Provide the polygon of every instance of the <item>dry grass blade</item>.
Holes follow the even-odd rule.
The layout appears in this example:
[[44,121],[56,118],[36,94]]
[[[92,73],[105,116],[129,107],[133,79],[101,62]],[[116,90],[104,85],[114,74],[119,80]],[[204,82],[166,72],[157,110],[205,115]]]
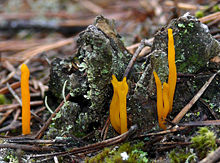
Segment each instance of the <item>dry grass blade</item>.
[[[182,3],[180,2],[178,3],[177,4],[178,8],[180,8],[186,10],[203,10],[206,8],[204,6],[200,6],[186,3]],[[165,5],[174,7],[175,6],[175,2],[171,1],[165,1]]]
[[12,78],[13,78],[13,77],[16,73],[16,71],[13,71],[9,73],[6,78],[5,78],[1,80],[1,84],[3,84],[7,82]]
[[72,37],[67,39],[66,39],[53,43],[45,45],[38,46],[33,48],[31,48],[22,52],[17,53],[12,57],[20,58],[20,61],[24,61],[28,59],[32,58],[37,55],[43,52],[58,48],[59,48],[66,45],[70,44],[74,42],[73,38]]
[[199,19],[202,23],[206,23],[215,19],[218,19],[220,16],[220,12],[217,12],[206,16]]
[[16,100],[20,105],[21,106],[22,106],[22,102],[18,95],[16,93],[10,86],[7,82],[7,86],[10,92]]
[[12,122],[7,126],[0,129],[0,132],[4,132],[9,131],[15,129],[16,129],[16,128],[21,126],[21,123],[19,122],[17,122],[17,120],[19,116],[21,111],[19,110],[21,109],[17,109],[16,113]]
[[1,119],[0,122],[0,127],[2,124],[14,110],[12,109],[10,110],[8,110]]
[[103,13],[103,8],[93,2],[86,0],[82,1],[79,1],[79,2],[82,6],[86,8],[90,11],[96,14],[100,14]]
[[[20,87],[20,81],[18,82],[16,82],[12,84],[10,84],[10,87],[15,90],[16,89]],[[9,90],[7,86],[1,89],[0,90],[0,94],[5,94],[9,92]]]
[[[6,105],[0,105],[0,112],[9,110],[13,109],[13,110],[18,108],[20,105],[21,104],[8,104]],[[43,101],[39,100],[41,101],[36,101],[30,102],[30,105],[33,106],[42,105],[43,103]]]
[[67,20],[61,23],[60,26],[63,27],[73,27],[77,26],[82,27],[83,26],[87,26],[93,23],[93,19],[89,18],[87,19],[85,19],[81,20],[83,19],[76,20],[78,19],[72,20]]
[[0,49],[1,53],[3,51],[19,51],[34,47],[34,46],[38,46],[45,40],[34,40],[28,41],[18,40],[14,41],[16,40],[12,40],[8,41],[1,41],[0,44]]

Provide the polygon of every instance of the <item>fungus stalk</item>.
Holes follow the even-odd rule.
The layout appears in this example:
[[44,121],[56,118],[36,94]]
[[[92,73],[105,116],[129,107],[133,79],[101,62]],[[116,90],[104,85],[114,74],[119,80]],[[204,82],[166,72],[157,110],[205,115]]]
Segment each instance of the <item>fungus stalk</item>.
[[21,67],[21,89],[22,105],[22,134],[25,135],[30,134],[30,121],[31,117],[30,108],[30,100],[29,83],[29,74],[30,76],[29,70],[26,64],[22,64]]
[[158,118],[159,126],[162,128],[166,127],[165,126],[162,121],[163,119],[162,120],[163,110],[163,102],[162,91],[162,87],[161,82],[156,72],[153,72],[156,84],[157,92],[157,110]]
[[[163,91],[162,89],[163,97],[163,108],[162,117],[163,124],[164,126],[165,122],[167,116],[169,112],[169,97],[168,93],[169,89],[169,85],[167,83],[163,83]],[[162,128],[165,129],[166,129],[166,125],[165,127]]]
[[112,75],[112,81],[111,81],[113,86],[114,92],[110,106],[110,120],[113,127],[118,133],[122,134],[128,130],[127,127],[127,117],[126,102],[126,98],[128,91],[128,86],[126,81],[126,77],[124,77],[122,81],[118,81],[114,75]]

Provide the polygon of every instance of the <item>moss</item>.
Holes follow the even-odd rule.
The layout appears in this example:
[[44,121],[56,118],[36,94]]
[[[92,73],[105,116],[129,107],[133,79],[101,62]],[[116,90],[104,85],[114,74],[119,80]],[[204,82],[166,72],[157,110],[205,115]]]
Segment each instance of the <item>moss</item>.
[[214,7],[213,5],[213,11],[215,12],[219,12],[220,10],[220,9],[219,5],[215,5]]
[[196,17],[199,18],[204,17],[204,12],[202,11],[197,11],[195,14]]
[[0,102],[1,106],[3,104],[9,104],[11,102],[3,95],[5,94],[0,94]]
[[211,131],[206,127],[201,127],[197,133],[198,135],[192,138],[191,141],[193,144],[190,146],[194,148],[196,152],[198,157],[200,158],[198,159],[203,159],[207,154],[213,151],[217,148],[216,139],[215,133]]
[[103,162],[105,158],[105,156],[106,158],[111,150],[110,148],[104,148],[102,152],[98,154],[94,157],[90,158],[92,159],[86,158],[85,162],[88,163],[92,163]]
[[187,162],[188,159],[188,162],[192,162],[192,163],[202,159],[206,157],[209,153],[213,151],[217,148],[216,139],[215,133],[211,131],[206,127],[201,127],[197,133],[197,135],[193,137],[192,137],[191,141],[192,143],[190,146],[190,150],[188,147],[184,149],[179,149],[177,148],[173,150],[169,153],[169,158],[171,163],[176,163]]
[[[93,157],[89,159],[87,158],[86,162],[90,163],[101,162],[105,162],[112,163],[116,162],[118,163],[123,162],[134,163],[132,162],[144,163],[148,162],[147,155],[147,153],[141,150],[144,144],[143,142],[138,142],[140,143],[133,144],[129,143],[125,143],[119,146],[118,148],[117,146],[113,148],[106,148],[100,153]],[[123,154],[126,155],[126,159],[125,156],[123,159]]]
[[172,150],[169,155],[170,162],[173,163],[181,163],[186,162],[187,159],[188,161],[188,162],[192,163],[195,162],[196,157],[194,153],[191,153],[189,152],[185,149],[180,149],[182,150],[174,149],[176,150]]

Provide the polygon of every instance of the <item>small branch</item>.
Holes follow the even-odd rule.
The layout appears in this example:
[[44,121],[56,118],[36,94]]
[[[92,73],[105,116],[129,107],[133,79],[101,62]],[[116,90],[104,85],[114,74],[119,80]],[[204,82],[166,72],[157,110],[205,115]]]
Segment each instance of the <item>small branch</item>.
[[137,57],[142,50],[145,46],[151,46],[151,45],[148,41],[147,39],[143,39],[135,52],[135,53],[129,63],[124,73],[124,77],[127,77],[136,60]]
[[27,151],[54,151],[54,149],[49,147],[44,146],[42,147],[30,145],[25,145],[10,143],[6,143],[8,144],[0,144],[0,148],[6,148],[19,149]]
[[68,155],[73,154],[77,154],[91,151],[93,152],[97,150],[103,149],[105,147],[113,145],[121,142],[125,140],[130,136],[135,133],[137,129],[137,125],[133,125],[135,126],[131,126],[131,128],[125,133],[116,137],[110,139],[104,140],[104,141],[92,144],[82,147],[78,148],[74,148],[68,151],[55,153],[39,155],[31,156],[31,158],[49,157],[57,156],[61,155],[64,156],[68,154]]

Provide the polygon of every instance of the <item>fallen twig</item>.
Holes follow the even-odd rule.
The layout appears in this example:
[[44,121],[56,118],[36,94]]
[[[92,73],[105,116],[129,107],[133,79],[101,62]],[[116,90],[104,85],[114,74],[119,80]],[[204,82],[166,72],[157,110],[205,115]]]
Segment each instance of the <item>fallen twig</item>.
[[135,53],[129,63],[124,73],[123,77],[127,77],[136,60],[137,57],[142,50],[145,46],[151,46],[151,45],[148,41],[147,39],[143,39],[136,50]]
[[0,148],[6,148],[19,149],[27,151],[54,151],[55,149],[45,146],[41,146],[40,148],[40,146],[28,145],[16,144],[12,143],[8,143],[6,144],[0,144]]
[[186,123],[180,123],[177,125],[182,126],[200,126],[215,125],[220,125],[220,120],[209,120],[205,121],[197,121]]
[[192,99],[181,111],[174,119],[172,122],[174,123],[178,123],[189,110],[201,96],[204,92],[215,77],[219,72],[216,73],[211,76],[211,77],[203,86],[199,91]]
[[208,153],[208,156],[198,163],[215,163],[220,160],[220,147],[218,147],[215,151],[210,153],[209,155]]
[[78,148],[74,148],[68,151],[62,152],[54,153],[39,155],[34,155],[29,158],[51,157],[52,156],[57,156],[61,155],[63,156],[67,154],[77,154],[79,153],[92,151],[97,150],[103,149],[105,147],[113,145],[121,142],[125,140],[134,133],[137,129],[137,125],[133,125],[135,126],[131,126],[131,128],[126,132],[125,133],[113,138],[105,140],[104,141],[92,144],[82,147]]
[[[18,108],[20,105],[21,104],[8,104],[4,105],[0,105],[0,112],[6,111],[12,109],[13,109],[13,110]],[[39,100],[41,101],[34,101],[30,102],[31,107],[32,106],[36,106],[44,104],[43,103],[43,101]]]

